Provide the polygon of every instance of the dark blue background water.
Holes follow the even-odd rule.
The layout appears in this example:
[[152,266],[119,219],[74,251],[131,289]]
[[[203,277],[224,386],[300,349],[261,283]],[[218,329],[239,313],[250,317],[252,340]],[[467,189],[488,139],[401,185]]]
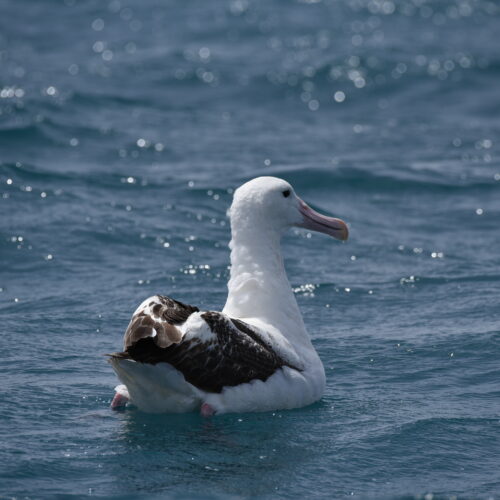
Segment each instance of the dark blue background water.
[[[197,498],[263,497],[268,498],[408,498],[433,494],[435,498],[483,498],[500,496],[500,163],[499,159],[500,107],[500,9],[496,2],[483,0],[207,1],[114,0],[108,1],[0,0],[0,309],[1,313],[0,456],[0,495],[35,498],[68,495]],[[229,229],[225,215],[234,187],[259,174],[285,177],[315,208],[344,218],[351,226],[351,240],[343,246],[322,235],[293,232],[283,242],[288,271],[308,328],[327,370],[326,396],[312,408],[261,414],[228,415],[206,420],[197,415],[151,416],[132,410],[114,414],[108,407],[116,380],[102,353],[119,350],[123,331],[138,302],[158,292],[206,308],[221,308],[226,295]]]

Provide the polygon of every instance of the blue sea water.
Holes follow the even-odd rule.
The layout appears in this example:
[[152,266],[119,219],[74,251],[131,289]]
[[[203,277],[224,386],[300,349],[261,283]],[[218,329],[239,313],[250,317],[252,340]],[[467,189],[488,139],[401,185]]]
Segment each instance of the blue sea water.
[[[234,0],[207,2],[200,0],[0,0],[0,311],[1,315],[0,454],[0,497],[5,498],[59,498],[85,496],[124,498],[351,498],[500,498],[500,51],[500,4],[487,0]],[[327,376],[327,390],[321,402],[299,410],[202,418],[198,415],[151,416],[132,409],[117,413],[108,409],[116,379],[102,354],[118,350],[132,310],[145,298],[159,292],[203,308],[220,309],[225,301],[230,237],[226,213],[234,187],[259,174],[285,177],[314,208],[347,220],[352,236],[346,244],[302,231],[290,232],[283,244],[289,276],[311,337],[324,363]]]

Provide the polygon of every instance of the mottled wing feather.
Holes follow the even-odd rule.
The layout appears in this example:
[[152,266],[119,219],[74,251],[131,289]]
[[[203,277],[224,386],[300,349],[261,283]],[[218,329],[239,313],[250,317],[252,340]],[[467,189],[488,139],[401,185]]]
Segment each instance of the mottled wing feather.
[[124,335],[124,351],[135,344],[142,339],[151,339],[156,346],[165,348],[172,344],[181,340],[180,331],[174,326],[185,322],[191,314],[198,311],[198,308],[188,305],[165,296],[157,295],[143,302],[134,315]]
[[[165,297],[161,297],[162,309],[155,310],[156,304],[146,304],[145,310],[139,310],[132,320],[125,336],[125,352],[117,355],[129,357],[136,361],[149,364],[168,363],[181,372],[189,383],[208,392],[221,392],[224,387],[236,386],[256,379],[264,381],[283,366],[294,367],[287,363],[247,324],[217,312],[205,312],[201,316],[208,326],[213,335],[203,336],[203,340],[195,335],[185,335],[183,339],[178,340],[173,338],[167,327],[160,322],[161,328],[157,324],[160,316],[168,326],[186,321],[189,316],[199,310]],[[158,333],[154,336],[150,336],[152,327]],[[154,317],[144,311],[154,311]]]

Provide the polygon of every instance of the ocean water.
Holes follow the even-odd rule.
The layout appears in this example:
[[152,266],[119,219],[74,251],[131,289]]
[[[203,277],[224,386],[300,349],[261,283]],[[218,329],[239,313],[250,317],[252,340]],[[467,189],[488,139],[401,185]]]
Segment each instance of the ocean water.
[[[500,101],[500,4],[486,0],[230,0],[226,1],[110,0],[0,0],[0,339],[1,359],[0,410],[0,497],[5,498],[59,498],[87,496],[122,498],[346,498],[435,499],[500,497]],[[133,409],[115,413],[108,408],[117,380],[102,354],[119,349],[131,313],[144,298],[159,292],[206,309],[220,309],[225,302],[230,236],[226,213],[234,188],[259,174],[285,177],[314,208],[348,221],[352,236],[344,245],[322,235],[292,230],[283,243],[288,273],[307,326],[327,371],[327,391],[319,403],[299,410],[202,418],[197,414],[152,416]]]

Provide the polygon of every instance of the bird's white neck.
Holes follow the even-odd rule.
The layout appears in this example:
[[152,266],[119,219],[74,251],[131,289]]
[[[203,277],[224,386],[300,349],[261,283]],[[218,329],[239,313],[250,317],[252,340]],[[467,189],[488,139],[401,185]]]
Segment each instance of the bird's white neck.
[[281,250],[280,239],[281,235],[275,231],[269,230],[256,231],[247,229],[233,232],[230,244],[231,254],[231,274],[228,286],[228,297],[223,312],[232,317],[244,319],[255,319],[279,329],[291,343],[306,345],[311,345],[294,295],[286,274]]

